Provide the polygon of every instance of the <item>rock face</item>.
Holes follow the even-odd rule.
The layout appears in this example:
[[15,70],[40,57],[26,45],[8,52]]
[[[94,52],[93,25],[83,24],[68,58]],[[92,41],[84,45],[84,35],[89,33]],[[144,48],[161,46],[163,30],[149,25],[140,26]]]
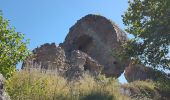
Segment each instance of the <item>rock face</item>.
[[96,75],[100,74],[102,67],[98,62],[93,59],[85,53],[78,50],[74,50],[73,52],[72,50],[71,57],[71,61],[70,63],[71,67],[67,70],[66,75],[67,76],[69,80],[76,79],[81,79],[79,78],[83,77],[83,75],[85,71],[89,71],[89,74],[92,74],[92,76],[98,76]]
[[33,50],[33,54],[26,59],[23,64],[22,69],[29,69],[34,68],[52,70],[56,70],[61,74],[65,73],[66,71],[66,76],[70,78],[68,79],[77,79],[82,76],[84,72],[89,71],[91,75],[95,76],[99,74],[101,71],[102,67],[97,61],[93,59],[88,55],[85,53],[81,51],[77,50],[72,51],[69,59],[70,60],[66,59],[64,50],[60,47],[56,46],[53,42],[52,44],[45,44],[40,46],[40,47]]
[[29,68],[29,67],[33,68],[36,67],[40,67],[42,69],[46,69],[53,70],[57,69],[58,71],[62,71],[66,69],[67,67],[66,62],[65,64],[66,60],[65,53],[63,49],[62,48],[55,45],[55,43],[50,44],[48,43],[45,44],[40,46],[40,47],[33,50],[33,54],[25,60],[23,64],[23,68],[26,67],[24,68]]
[[116,51],[121,49],[120,44],[120,42],[125,41],[127,37],[125,33],[109,20],[104,17],[97,15],[92,15],[90,14],[77,21],[77,23],[72,27],[71,27],[69,32],[66,38],[65,39],[64,43],[61,43],[58,48],[54,43],[50,44],[45,44],[33,50],[33,55],[27,58],[22,67],[29,66],[25,68],[27,68],[32,65],[36,64],[40,65],[40,68],[49,69],[59,69],[64,70],[72,76],[81,76],[84,71],[89,71],[92,75],[96,75],[100,73],[101,69],[102,70],[101,74],[102,73],[109,77],[111,76],[116,78],[120,76],[123,72],[125,68],[124,61],[119,62],[118,58],[113,56],[113,55]]
[[9,96],[8,96],[4,90],[4,80],[5,80],[3,76],[2,75],[1,73],[0,76],[0,100],[10,100]]
[[111,55],[115,52],[111,50],[115,50],[119,48],[120,48],[120,42],[126,40],[126,35],[114,24],[109,20],[104,17],[96,15],[88,15],[77,21],[77,23],[72,27],[71,27],[69,32],[66,38],[65,39],[64,43],[60,44],[61,47],[65,50],[67,57],[70,57],[73,50],[79,50],[86,53],[92,58],[99,62],[103,67],[104,65],[104,69],[102,73],[106,74],[106,76],[110,76],[119,77],[120,75],[124,70],[125,66],[124,66],[118,61],[117,57],[113,57],[113,55]]
[[130,64],[125,70],[125,77],[128,82],[132,82],[138,80],[143,80],[150,79],[154,81],[161,77],[164,78],[168,78],[168,76],[167,76],[161,72],[157,70],[151,69],[153,68],[146,67],[142,65],[136,64],[137,65]]

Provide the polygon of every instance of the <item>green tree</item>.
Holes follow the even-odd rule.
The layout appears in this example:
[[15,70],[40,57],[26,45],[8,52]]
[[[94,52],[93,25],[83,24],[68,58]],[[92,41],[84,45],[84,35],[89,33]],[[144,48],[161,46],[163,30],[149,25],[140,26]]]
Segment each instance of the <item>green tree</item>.
[[161,67],[165,69],[170,69],[170,57],[168,56],[170,45],[170,0],[129,0],[129,6],[127,10],[123,16],[123,21],[126,26],[127,26],[126,31],[127,32],[133,35],[133,38],[128,41],[123,45],[125,49],[123,50],[126,54],[126,56],[130,56],[133,59],[139,63],[143,63],[143,64],[151,66],[155,68],[159,68]]
[[2,15],[2,12],[0,15],[0,74],[1,72],[4,76],[4,77],[8,78],[14,73],[16,69],[16,65],[21,61],[24,60],[28,53],[29,53],[27,49],[26,44],[29,42],[26,40],[24,40],[24,35],[20,33],[15,31],[15,28],[11,27],[10,28],[9,21],[4,19]]

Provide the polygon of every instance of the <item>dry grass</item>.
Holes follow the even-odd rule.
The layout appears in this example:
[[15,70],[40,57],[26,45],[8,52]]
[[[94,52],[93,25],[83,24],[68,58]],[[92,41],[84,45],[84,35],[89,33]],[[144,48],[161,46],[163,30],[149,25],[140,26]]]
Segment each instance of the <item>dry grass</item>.
[[120,85],[117,80],[110,78],[106,78],[103,76],[99,76],[96,78],[90,76],[86,74],[85,73],[84,78],[78,81],[66,82],[68,81],[64,78],[56,74],[48,73],[44,73],[36,71],[29,72],[27,71],[19,71],[10,79],[6,82],[6,89],[12,100],[131,100],[126,96],[122,95],[120,92]]
[[147,81],[137,81],[122,85],[118,82],[118,80],[111,78],[105,78],[105,76],[101,75],[97,77],[93,77],[88,74],[84,74],[84,78],[83,78],[78,81],[67,81],[67,79],[59,75],[58,75],[56,71],[41,71],[34,69],[30,71],[24,71],[24,70],[16,72],[13,77],[6,81],[6,90],[10,96],[12,100],[158,100],[160,99],[158,91],[156,91],[157,85],[157,83],[149,80]]
[[160,100],[160,96],[158,92],[155,88],[156,88],[156,83],[150,80],[145,80],[147,81],[135,81],[121,86],[126,90],[129,90],[131,93],[130,97],[134,99],[135,100]]

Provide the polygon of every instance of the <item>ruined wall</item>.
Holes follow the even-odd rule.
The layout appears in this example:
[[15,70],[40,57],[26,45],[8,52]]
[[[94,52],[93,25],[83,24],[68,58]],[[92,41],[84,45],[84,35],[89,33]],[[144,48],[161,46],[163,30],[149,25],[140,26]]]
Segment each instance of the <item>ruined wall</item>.
[[31,67],[29,68],[40,67],[42,69],[55,70],[62,71],[66,69],[68,67],[65,62],[66,59],[64,50],[60,47],[56,46],[55,43],[48,43],[41,45],[42,46],[36,48],[32,51],[32,55],[25,60],[23,64],[23,69],[24,67],[26,68]]
[[[84,17],[77,21],[77,23],[71,27],[68,34],[65,39],[64,43],[62,43],[58,46],[57,47],[54,43],[50,44],[46,44],[42,45],[38,48],[34,49],[33,52],[32,56],[28,57],[24,63],[23,66],[30,66],[36,64],[40,65],[40,68],[49,69],[55,69],[74,70],[77,68],[81,70],[81,69],[91,71],[89,72],[93,74],[93,76],[95,72],[99,73],[99,68],[102,72],[101,73],[106,75],[108,77],[114,77],[118,78],[124,70],[126,66],[125,65],[126,61],[119,61],[119,59],[112,54],[116,52],[116,50],[121,50],[120,43],[121,42],[126,40],[126,34],[121,30],[114,24],[109,20],[102,16],[90,14]],[[82,64],[80,64],[79,60],[83,60]],[[75,67],[75,64],[79,64],[79,65]],[[70,71],[65,71],[68,72]]]
[[125,33],[121,31],[118,27],[109,20],[102,16],[96,15],[92,15],[90,14],[77,21],[77,22],[75,25],[71,27],[69,32],[66,38],[65,39],[64,43],[60,45],[65,51],[67,56],[69,57],[71,53],[71,51],[75,50],[79,50],[86,53],[94,59],[98,61],[100,64],[104,66],[104,68],[103,73],[107,75],[105,76],[110,76],[119,77],[120,75],[124,70],[125,66],[123,65],[123,61],[118,61],[118,58],[113,56],[113,53],[117,51],[114,51],[119,48],[120,48],[120,41],[125,41],[126,39],[127,38]]

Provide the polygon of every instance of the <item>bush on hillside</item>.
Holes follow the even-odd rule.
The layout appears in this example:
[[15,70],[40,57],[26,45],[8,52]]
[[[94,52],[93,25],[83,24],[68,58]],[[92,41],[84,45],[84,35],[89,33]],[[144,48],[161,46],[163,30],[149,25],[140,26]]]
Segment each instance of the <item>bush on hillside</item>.
[[1,13],[0,14],[0,72],[5,78],[9,78],[15,71],[16,70],[16,66],[20,61],[24,60],[28,53],[28,51],[26,45],[28,43],[27,39],[25,42],[24,37],[25,36],[21,33],[15,31],[15,28],[11,27],[10,28],[9,21],[4,19]]

